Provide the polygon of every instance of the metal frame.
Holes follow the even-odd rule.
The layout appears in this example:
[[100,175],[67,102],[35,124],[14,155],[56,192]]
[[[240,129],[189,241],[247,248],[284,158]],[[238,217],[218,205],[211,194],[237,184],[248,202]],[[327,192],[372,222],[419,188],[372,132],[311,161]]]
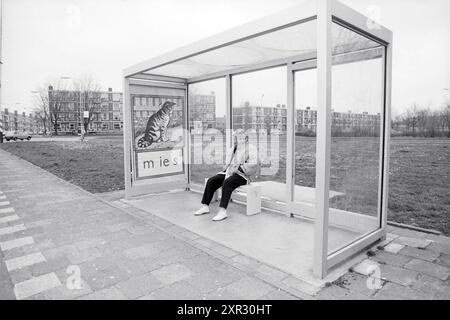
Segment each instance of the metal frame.
[[[392,67],[392,32],[381,25],[371,30],[367,24],[368,18],[336,0],[315,0],[303,5],[286,10],[271,16],[262,18],[173,51],[161,56],[148,60],[124,70],[124,142],[125,154],[124,158],[126,197],[130,197],[136,193],[130,190],[138,188],[141,193],[154,189],[148,186],[137,185],[139,181],[133,180],[132,166],[131,131],[130,84],[145,85],[172,88],[185,88],[185,128],[189,129],[189,105],[188,92],[190,84],[224,77],[226,85],[226,128],[232,129],[232,76],[239,74],[281,66],[287,66],[287,106],[288,110],[287,135],[287,154],[286,175],[287,199],[286,204],[263,202],[263,206],[290,214],[301,210],[306,218],[314,218],[315,229],[314,244],[314,274],[320,278],[325,277],[330,268],[374,242],[385,237],[387,216],[388,176],[390,128],[390,111]],[[338,210],[329,208],[329,188],[331,129],[331,83],[333,58],[331,51],[331,27],[333,23],[338,23],[359,33],[385,46],[383,77],[384,89],[383,109],[381,125],[382,129],[380,161],[380,177],[379,190],[380,228],[357,239],[343,248],[328,255],[328,227],[330,210]],[[317,58],[313,55],[302,55],[269,61],[244,67],[239,67],[194,78],[171,77],[156,74],[155,69],[193,56],[304,22],[317,18]],[[294,151],[295,145],[295,121],[294,72],[317,67],[318,73],[317,93],[318,97],[318,108],[316,170],[316,204],[294,203],[293,191],[295,180]],[[201,190],[203,186],[191,183],[188,163],[191,156],[190,136],[185,138],[185,169],[186,189]],[[174,186],[168,179],[158,182],[167,187]],[[357,59],[358,53],[351,53],[344,58]],[[230,130],[227,130],[227,144],[231,144]]]

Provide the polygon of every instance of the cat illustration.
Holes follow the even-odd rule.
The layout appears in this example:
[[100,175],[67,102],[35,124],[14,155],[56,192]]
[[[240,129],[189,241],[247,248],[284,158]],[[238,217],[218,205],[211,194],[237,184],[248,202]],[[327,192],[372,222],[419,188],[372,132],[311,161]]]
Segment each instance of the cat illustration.
[[156,142],[164,142],[168,141],[167,133],[167,129],[170,121],[170,117],[175,103],[170,101],[166,101],[159,110],[150,117],[147,123],[145,133],[143,137],[138,140],[138,148],[147,148],[152,144]]

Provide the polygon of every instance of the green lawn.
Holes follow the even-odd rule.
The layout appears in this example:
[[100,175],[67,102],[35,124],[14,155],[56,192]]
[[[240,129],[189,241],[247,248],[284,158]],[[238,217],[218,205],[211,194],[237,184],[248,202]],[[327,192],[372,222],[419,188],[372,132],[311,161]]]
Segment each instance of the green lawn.
[[[436,229],[450,236],[450,190],[449,186],[450,176],[450,139],[428,139],[392,138],[391,145],[389,203],[389,220],[430,229]],[[123,152],[122,137],[93,137],[83,144],[75,141],[41,142],[11,142],[0,145],[4,149],[25,159],[93,193],[124,189],[123,168]],[[361,138],[355,139],[333,138],[332,150],[331,189],[345,193],[345,196],[335,199],[330,205],[337,208],[370,214],[376,214],[378,160],[377,156],[378,148],[373,138]],[[296,184],[314,187],[315,171],[315,138],[297,138],[296,147]],[[194,165],[191,170],[193,178],[202,183],[204,177],[217,172],[218,166]],[[285,181],[285,153],[281,152],[278,172],[274,176],[262,178]],[[281,149],[286,149],[282,144]]]

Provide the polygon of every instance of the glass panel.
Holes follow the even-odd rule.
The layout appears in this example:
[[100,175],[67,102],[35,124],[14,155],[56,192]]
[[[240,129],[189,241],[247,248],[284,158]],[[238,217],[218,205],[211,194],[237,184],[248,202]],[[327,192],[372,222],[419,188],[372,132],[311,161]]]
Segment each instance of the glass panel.
[[238,75],[232,77],[232,130],[242,129],[250,133],[250,140],[258,149],[261,165],[261,175],[253,180],[261,182],[263,196],[278,201],[286,201],[286,129],[287,123],[286,92],[287,70],[285,66]]
[[151,70],[150,73],[154,74],[187,78],[206,75],[211,73],[224,71],[238,67],[250,66],[277,59],[298,56],[298,61],[314,58],[316,55],[316,20],[311,20],[306,22],[265,34],[200,54]]
[[329,222],[330,227],[328,252],[332,252],[342,247],[342,243],[347,245],[364,235],[380,228],[379,205],[379,200],[381,124],[381,116],[383,108],[383,90],[384,48],[369,39],[365,39],[366,47],[375,48],[361,51],[361,36],[350,30],[335,24],[333,31],[333,42],[335,55],[332,70],[331,156],[330,181]]
[[226,112],[226,83],[225,78],[201,82],[189,85],[189,127],[191,146],[190,183],[203,185],[205,178],[214,175],[222,169],[224,160]]
[[315,203],[316,142],[317,110],[317,68],[294,72],[294,81],[295,111],[294,115],[295,131],[295,146],[294,144],[295,160],[294,164],[295,172],[294,201],[304,203]]
[[[317,55],[316,20],[312,20],[258,36],[223,47],[200,54],[160,67],[151,70],[150,73],[154,74],[186,78],[202,76],[217,72],[223,72],[238,67],[248,67],[273,60],[285,58],[295,57],[294,61],[301,61],[315,59]],[[333,26],[333,34],[334,54],[341,54],[358,51],[367,50],[375,47],[379,47],[379,44],[359,34],[335,24]]]

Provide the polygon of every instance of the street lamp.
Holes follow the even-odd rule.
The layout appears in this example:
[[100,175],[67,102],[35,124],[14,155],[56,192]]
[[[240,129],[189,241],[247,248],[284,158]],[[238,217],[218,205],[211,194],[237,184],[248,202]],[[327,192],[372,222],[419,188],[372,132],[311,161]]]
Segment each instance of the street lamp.
[[80,98],[79,96],[80,102],[79,100],[80,106],[80,124],[81,136],[80,138],[82,143],[84,140],[85,133],[84,126],[84,109],[82,103],[82,93],[81,80],[77,78],[71,77],[61,77],[61,80],[74,80],[78,82],[79,86],[79,92]]

